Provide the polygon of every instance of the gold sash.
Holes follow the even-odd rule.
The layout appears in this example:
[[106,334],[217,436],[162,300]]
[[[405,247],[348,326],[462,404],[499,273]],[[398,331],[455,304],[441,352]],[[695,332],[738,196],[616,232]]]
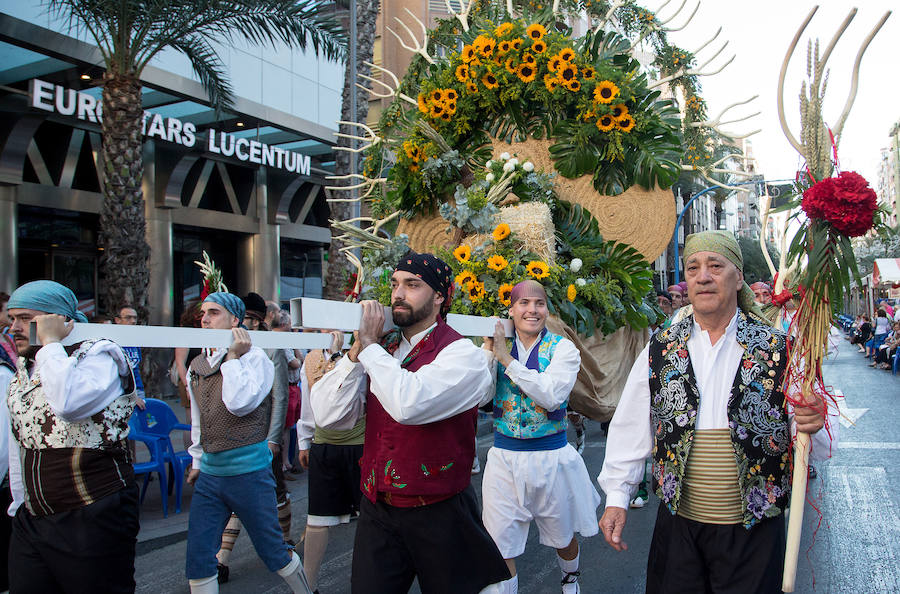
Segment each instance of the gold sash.
[[678,515],[695,521],[712,524],[740,524],[742,520],[742,505],[735,454],[729,429],[698,430],[695,432],[684,475]]

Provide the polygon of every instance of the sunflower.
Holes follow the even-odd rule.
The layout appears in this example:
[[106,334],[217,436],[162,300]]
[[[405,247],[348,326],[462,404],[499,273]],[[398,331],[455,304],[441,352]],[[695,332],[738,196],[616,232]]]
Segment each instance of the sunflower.
[[412,172],[414,173],[419,171],[419,165],[417,164],[411,164],[409,168],[410,172]]
[[469,94],[476,94],[478,91],[477,85],[473,82],[472,81],[468,81],[467,83],[466,81],[466,88]]
[[511,303],[510,297],[513,287],[514,286],[508,283],[505,283],[499,286],[497,297],[499,302],[503,305],[508,307]]
[[456,68],[455,73],[456,78],[460,82],[464,82],[468,79],[469,73],[469,67],[465,64],[461,64]]
[[436,118],[441,117],[441,115],[444,111],[443,103],[432,103],[429,114],[432,118]]
[[457,107],[456,101],[454,99],[453,101],[449,101],[445,102],[445,105],[446,113],[449,113],[451,115],[455,114]]
[[505,69],[512,74],[516,74],[516,68],[514,64],[514,58],[510,58],[506,60],[505,65]]
[[581,87],[581,83],[577,79],[573,79],[573,80],[566,82],[565,85],[568,90],[575,92],[579,91]]
[[507,53],[512,49],[512,45],[510,41],[504,40],[499,43],[498,48],[498,53],[503,54]]
[[629,114],[629,111],[626,105],[622,104],[616,104],[611,107],[611,111],[612,117],[618,121],[621,118]]
[[535,57],[531,54],[526,52],[522,56],[522,62],[531,64],[535,64],[536,61]]
[[508,266],[509,262],[502,255],[496,254],[488,259],[487,267],[497,272],[504,270]]
[[567,298],[570,302],[574,302],[577,295],[577,290],[574,284],[569,284],[567,288],[567,293],[566,291]]
[[549,92],[553,92],[559,85],[558,79],[554,76],[548,74],[543,77],[545,86]]
[[518,68],[516,73],[519,79],[523,82],[528,83],[533,81],[536,77],[537,71],[533,64],[527,63],[522,63]]
[[611,103],[619,93],[619,88],[611,81],[605,80],[598,83],[593,93],[594,101],[598,103],[607,104]]
[[566,62],[571,62],[575,57],[575,52],[570,48],[565,48],[560,51],[558,55],[559,55],[562,60]]
[[419,111],[424,114],[427,114],[429,110],[424,94],[420,93],[417,98],[417,103]]
[[466,287],[469,296],[472,301],[475,302],[479,301],[485,297],[485,290],[483,282],[475,281],[467,283]]
[[444,97],[443,92],[441,89],[435,89],[435,90],[431,92],[431,100],[437,102],[442,101]]
[[440,115],[440,119],[446,122],[450,121],[452,116],[451,115],[449,111],[445,111]]
[[466,285],[471,282],[476,282],[477,278],[473,272],[469,270],[464,270],[455,277],[456,284],[462,287]]
[[531,39],[536,40],[541,40],[546,33],[545,27],[540,24],[536,23],[531,25],[526,28],[526,36]]
[[549,267],[544,261],[530,261],[526,266],[526,270],[529,275],[536,279],[543,279],[550,275]]
[[418,151],[416,145],[408,141],[403,143],[403,149],[408,158],[412,160],[419,160],[415,157],[417,157]]
[[469,261],[471,257],[471,248],[467,245],[462,245],[454,249],[453,254],[459,262],[464,263]]
[[458,97],[458,95],[455,89],[450,88],[452,89],[445,89],[445,96],[446,100],[451,101],[455,101]]
[[486,58],[491,57],[496,46],[496,41],[490,37],[480,36],[474,42],[477,52],[482,56]]
[[596,113],[592,110],[587,110],[582,116],[582,118],[586,121],[588,121],[596,117]]
[[635,125],[635,121],[633,117],[629,114],[625,114],[620,118],[616,121],[616,127],[621,131],[627,133],[633,129]]
[[515,39],[511,41],[512,47],[513,50],[518,50],[521,48],[522,44],[522,40],[520,39]]
[[602,116],[597,120],[596,125],[598,129],[602,132],[606,132],[613,129],[616,126],[615,121],[611,115],[607,114]]
[[593,67],[589,66],[585,66],[582,70],[582,75],[585,80],[592,80],[595,75],[595,71]]
[[509,225],[506,223],[499,223],[495,228],[492,233],[494,241],[501,241],[509,236],[511,232]]
[[489,89],[493,89],[499,86],[497,79],[493,74],[489,73],[481,79],[483,84]]
[[574,64],[566,63],[562,63],[557,71],[557,76],[562,84],[566,84],[575,79],[579,70]]
[[532,43],[531,48],[534,52],[540,54],[547,50],[547,45],[543,40],[539,40]]
[[557,55],[552,57],[551,57],[548,63],[548,69],[552,72],[556,72],[559,67],[564,61]]
[[513,23],[506,22],[501,24],[495,29],[494,33],[496,37],[503,37],[507,35],[511,32],[513,28]]
[[470,45],[465,45],[461,52],[461,58],[464,63],[468,63],[472,61],[476,56],[474,48]]

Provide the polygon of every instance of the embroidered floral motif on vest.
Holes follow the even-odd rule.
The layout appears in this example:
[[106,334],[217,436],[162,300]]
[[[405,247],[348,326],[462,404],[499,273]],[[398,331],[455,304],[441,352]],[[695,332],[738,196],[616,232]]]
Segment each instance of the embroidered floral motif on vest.
[[[762,519],[779,515],[787,506],[790,489],[790,444],[788,418],[781,386],[787,361],[786,335],[750,318],[739,310],[736,340],[745,349],[734,380],[728,404],[729,427],[737,465],[744,527],[749,528]],[[677,513],[685,469],[692,443],[699,401],[699,392],[687,348],[687,341],[693,326],[693,315],[651,337],[649,350],[651,417],[655,438],[653,453],[653,475],[657,494],[672,513]]]
[[[497,362],[497,382],[493,413],[495,430],[504,435],[519,439],[531,439],[555,434],[567,430],[566,403],[552,413],[538,405],[515,385],[505,373],[506,368]],[[556,347],[563,336],[544,331],[537,349],[538,372],[544,372],[552,359]]]

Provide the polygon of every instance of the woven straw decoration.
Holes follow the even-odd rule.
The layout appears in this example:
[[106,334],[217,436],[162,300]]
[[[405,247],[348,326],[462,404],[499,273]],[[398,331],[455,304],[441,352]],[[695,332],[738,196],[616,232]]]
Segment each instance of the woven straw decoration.
[[[661,254],[671,240],[676,218],[674,197],[671,190],[656,189],[648,191],[636,185],[617,196],[605,196],[597,193],[592,184],[592,178],[588,175],[572,179],[557,174],[553,182],[559,199],[586,207],[596,219],[603,238],[627,243],[641,252],[648,261],[652,262]],[[516,154],[520,162],[531,160],[536,168],[548,172],[555,172],[552,159],[548,149],[555,141],[549,140],[528,139],[524,142],[511,144],[496,140],[492,142],[494,159],[504,152]]]
[[414,251],[422,253],[430,253],[439,247],[445,247],[452,250],[457,245],[451,233],[446,232],[450,223],[439,215],[419,215],[411,219],[400,219],[397,230],[397,234],[407,234],[409,238],[408,246]]
[[[555,263],[555,230],[552,219],[552,214],[548,205],[540,202],[527,202],[517,205],[502,207],[495,218],[495,223],[506,223],[524,250],[535,254],[542,260],[550,264]],[[493,242],[492,235],[489,233],[468,235],[462,240],[462,244],[474,249]]]

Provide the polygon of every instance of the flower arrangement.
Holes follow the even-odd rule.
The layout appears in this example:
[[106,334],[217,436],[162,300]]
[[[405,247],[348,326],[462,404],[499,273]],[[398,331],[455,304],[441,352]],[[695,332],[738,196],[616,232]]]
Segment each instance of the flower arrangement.
[[877,196],[863,177],[856,172],[842,172],[836,177],[826,178],[807,188],[803,193],[801,207],[810,219],[827,222],[835,231],[847,237],[855,237],[863,235],[873,226],[877,209]]

